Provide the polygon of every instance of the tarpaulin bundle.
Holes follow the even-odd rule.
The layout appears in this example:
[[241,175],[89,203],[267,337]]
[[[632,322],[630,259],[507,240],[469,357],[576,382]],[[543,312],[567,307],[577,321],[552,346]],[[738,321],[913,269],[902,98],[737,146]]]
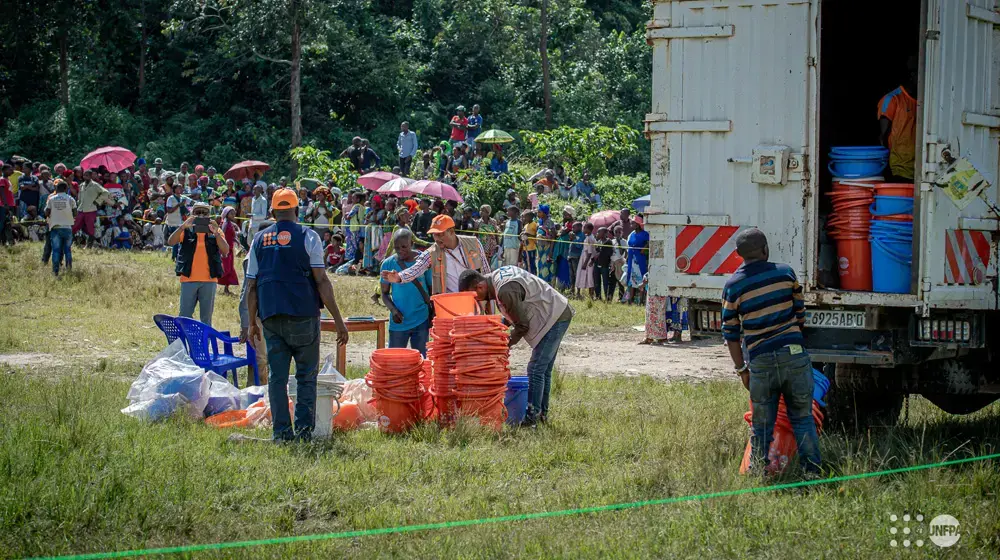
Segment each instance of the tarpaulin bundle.
[[456,317],[450,335],[454,348],[456,395],[460,412],[464,414],[478,416],[481,423],[499,430],[506,418],[504,399],[510,374],[509,363],[509,335],[499,316],[480,315]]
[[454,348],[450,334],[453,324],[453,318],[449,317],[436,316],[433,321],[431,333],[432,339],[428,345],[427,357],[432,363],[430,383],[430,390],[438,416],[438,421],[443,425],[449,425],[453,423],[456,409],[455,392],[454,360],[453,356]]
[[[768,463],[765,467],[765,471],[770,474],[776,474],[784,472],[789,465],[797,450],[796,443],[790,420],[788,417],[783,395],[779,399],[777,415],[773,433],[773,439],[768,454]],[[811,410],[818,434],[822,432],[824,416],[819,404],[814,398]],[[746,474],[750,467],[752,445],[749,441],[746,446],[744,456],[740,466],[740,474]],[[752,410],[744,413],[744,420],[752,427]]]
[[370,360],[371,371],[364,377],[374,393],[372,401],[379,415],[378,424],[384,432],[401,432],[409,428],[422,418],[421,405],[423,389],[420,382],[420,377],[423,366],[423,359],[418,350],[402,348],[387,348],[375,350],[372,354]]

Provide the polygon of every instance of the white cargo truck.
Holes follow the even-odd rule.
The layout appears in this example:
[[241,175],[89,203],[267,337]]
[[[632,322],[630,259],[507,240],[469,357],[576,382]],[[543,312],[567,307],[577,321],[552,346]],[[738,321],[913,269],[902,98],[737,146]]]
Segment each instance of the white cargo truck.
[[[861,5],[834,0],[657,0],[646,36],[652,47],[652,106],[644,127],[651,144],[651,199],[646,222],[650,235],[650,294],[687,298],[694,333],[719,333],[721,288],[740,263],[733,243],[740,228],[759,227],[769,238],[771,260],[792,265],[804,287],[807,307],[806,339],[812,359],[834,381],[829,412],[845,423],[895,422],[906,394],[920,394],[953,414],[976,411],[1000,397],[1000,292],[997,275],[999,224],[997,211],[1000,145],[1000,11],[997,0],[869,0]],[[879,144],[877,105],[882,96],[904,83],[916,61],[915,201],[910,294],[839,290],[836,250],[823,231],[833,177],[827,169],[830,147]],[[957,204],[942,185],[961,162],[969,162],[989,183],[979,195]]]

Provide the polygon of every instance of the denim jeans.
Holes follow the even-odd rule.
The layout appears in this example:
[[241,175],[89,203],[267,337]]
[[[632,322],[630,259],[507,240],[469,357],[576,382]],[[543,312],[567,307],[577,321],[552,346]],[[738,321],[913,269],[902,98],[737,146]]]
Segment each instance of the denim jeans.
[[[52,254],[51,237],[51,230],[46,233],[44,243],[42,257],[42,265],[48,264]],[[70,231],[70,236],[72,236],[71,229],[67,228],[68,231]]]
[[594,270],[594,277],[595,295],[597,299],[602,299],[602,285],[603,287],[604,298],[610,301],[614,294],[614,288],[611,269],[611,265],[595,265]]
[[406,348],[408,343],[410,348],[417,350],[426,357],[426,347],[429,337],[430,320],[410,330],[389,330],[389,348]]
[[[171,257],[173,261],[176,261],[180,249],[181,243],[180,241],[172,246],[171,251]],[[179,228],[177,227],[165,226],[164,230],[165,240],[168,240],[173,233]]]
[[217,283],[213,282],[182,282],[180,292],[179,316],[193,318],[194,309],[197,303],[199,310],[199,320],[207,325],[211,326],[214,309],[214,301],[216,293]]
[[[266,342],[269,370],[268,391],[271,408],[274,441],[286,441],[296,438],[310,440],[315,426],[316,398],[316,387],[320,357],[320,318],[277,315],[263,321],[263,334]],[[291,359],[295,360],[296,397],[294,431],[287,406],[288,398],[287,388]]]
[[53,273],[58,274],[61,262],[64,257],[67,269],[72,268],[72,259],[71,248],[73,239],[71,228],[55,228],[49,231],[49,238],[51,245],[51,256]]
[[527,368],[527,375],[529,379],[527,413],[525,419],[525,423],[533,423],[547,416],[551,383],[551,376],[557,352],[570,323],[570,320],[556,322],[533,349]]
[[816,427],[812,414],[813,390],[814,382],[810,357],[804,349],[798,354],[791,354],[790,345],[774,351],[759,354],[750,361],[750,393],[752,408],[751,465],[767,465],[768,454],[773,438],[778,409],[779,396],[783,396],[789,421],[794,435],[802,468],[808,472],[819,472],[820,457]]

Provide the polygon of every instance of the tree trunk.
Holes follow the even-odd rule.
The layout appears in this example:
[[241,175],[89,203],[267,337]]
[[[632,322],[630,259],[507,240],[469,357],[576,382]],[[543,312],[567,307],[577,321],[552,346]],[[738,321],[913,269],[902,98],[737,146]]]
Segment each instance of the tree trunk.
[[540,39],[539,50],[542,68],[543,88],[543,97],[545,116],[545,129],[551,128],[551,102],[550,79],[550,69],[547,50],[548,32],[548,0],[541,0],[540,21]]
[[140,2],[140,18],[141,36],[139,50],[138,85],[138,96],[141,101],[143,93],[146,79],[145,75],[146,57],[146,52],[148,37],[148,33],[146,17],[146,3],[144,0]]
[[[303,134],[301,115],[300,79],[301,75],[301,47],[300,26],[298,8],[298,0],[290,0],[290,9],[292,20],[292,35],[291,39],[292,45],[291,68],[290,100],[291,112],[291,148],[301,147]],[[297,175],[297,165],[293,160],[292,167],[292,179]]]
[[60,33],[59,44],[59,61],[60,83],[60,102],[64,108],[68,106],[69,99],[68,82],[68,39],[65,33]]

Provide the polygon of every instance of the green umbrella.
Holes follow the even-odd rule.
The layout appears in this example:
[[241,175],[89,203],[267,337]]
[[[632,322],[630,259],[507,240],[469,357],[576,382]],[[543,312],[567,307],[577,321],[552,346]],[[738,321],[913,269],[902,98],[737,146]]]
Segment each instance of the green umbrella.
[[507,132],[497,129],[493,129],[486,131],[476,137],[474,141],[477,143],[492,144],[497,144],[510,143],[514,142],[514,138]]

